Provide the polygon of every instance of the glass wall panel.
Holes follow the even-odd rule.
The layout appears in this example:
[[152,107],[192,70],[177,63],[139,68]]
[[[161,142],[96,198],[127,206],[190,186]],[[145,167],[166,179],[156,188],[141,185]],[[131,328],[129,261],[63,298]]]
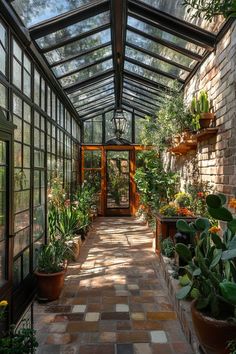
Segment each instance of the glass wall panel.
[[101,144],[102,142],[103,135],[103,131],[102,127],[103,121],[102,115],[89,120],[86,120],[84,123],[84,143],[90,143]]
[[0,71],[2,74],[6,76],[7,74],[7,62],[8,44],[8,40],[7,31],[4,25],[0,21]]

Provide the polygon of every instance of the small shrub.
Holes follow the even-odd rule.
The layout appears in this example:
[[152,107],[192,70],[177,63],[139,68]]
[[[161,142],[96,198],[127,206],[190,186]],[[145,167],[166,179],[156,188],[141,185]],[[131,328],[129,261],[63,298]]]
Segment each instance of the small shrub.
[[173,240],[170,238],[165,238],[167,239],[163,239],[161,243],[161,251],[163,255],[169,258],[172,258],[174,256],[175,250],[175,246]]

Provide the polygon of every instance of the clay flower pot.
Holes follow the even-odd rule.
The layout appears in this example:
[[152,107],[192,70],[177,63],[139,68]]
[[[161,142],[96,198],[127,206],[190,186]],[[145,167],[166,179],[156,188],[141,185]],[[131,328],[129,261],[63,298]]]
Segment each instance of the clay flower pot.
[[236,324],[231,323],[225,320],[218,320],[211,317],[207,317],[201,312],[196,309],[196,301],[193,301],[191,307],[192,318],[195,331],[199,341],[204,350],[206,354],[229,354],[229,350],[227,348],[228,341],[235,339],[236,333]]
[[214,113],[209,112],[207,113],[201,113],[201,117],[199,121],[200,127],[203,128],[208,128],[213,120],[215,119]]
[[54,273],[43,273],[36,271],[35,272],[36,278],[37,276],[38,293],[38,297],[40,300],[47,301],[52,301],[58,299],[61,293],[62,289],[64,285],[64,281],[66,270],[67,269],[65,269],[60,272]]

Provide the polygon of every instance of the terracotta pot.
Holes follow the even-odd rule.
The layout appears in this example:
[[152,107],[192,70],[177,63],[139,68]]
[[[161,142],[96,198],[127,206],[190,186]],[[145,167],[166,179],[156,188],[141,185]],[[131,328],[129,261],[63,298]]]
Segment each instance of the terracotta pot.
[[63,271],[55,273],[50,273],[48,274],[35,271],[35,274],[37,278],[38,292],[38,297],[40,300],[47,301],[52,301],[58,299],[61,293],[62,289],[64,285],[64,281],[66,270],[64,269]]
[[201,117],[199,121],[200,127],[203,128],[207,128],[209,127],[211,122],[215,119],[214,113],[209,112],[207,113],[201,113]]
[[192,318],[195,331],[199,341],[204,350],[206,354],[228,354],[229,350],[227,349],[227,345],[228,341],[235,339],[236,333],[236,325],[224,320],[218,320],[211,317],[204,316],[204,314],[196,309],[196,300],[194,300],[191,306]]

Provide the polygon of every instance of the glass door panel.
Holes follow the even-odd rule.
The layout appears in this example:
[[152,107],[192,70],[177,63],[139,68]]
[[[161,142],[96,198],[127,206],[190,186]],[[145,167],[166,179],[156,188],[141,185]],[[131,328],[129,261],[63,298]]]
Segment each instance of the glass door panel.
[[129,151],[112,151],[108,150],[106,155],[107,167],[107,172],[106,176],[107,180],[107,186],[106,205],[107,209],[126,209],[129,213],[130,205],[130,160]]

